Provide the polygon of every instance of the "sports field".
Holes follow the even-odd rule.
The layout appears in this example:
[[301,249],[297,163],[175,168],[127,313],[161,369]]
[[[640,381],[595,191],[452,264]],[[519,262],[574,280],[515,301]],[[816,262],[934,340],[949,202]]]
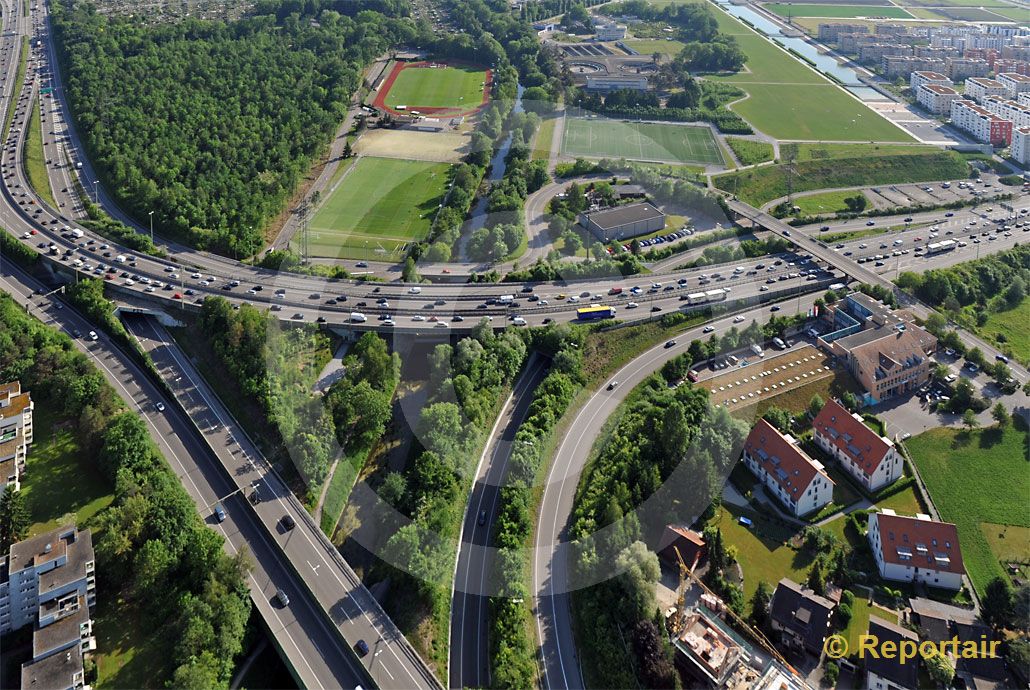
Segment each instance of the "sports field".
[[624,158],[632,160],[683,163],[691,162],[723,166],[724,162],[719,148],[709,128],[696,126],[660,123],[643,123],[601,119],[567,118],[563,135],[562,151],[565,156],[595,158]]
[[475,109],[483,103],[487,70],[468,67],[440,66],[407,66],[398,72],[394,81],[388,88],[384,101],[388,108],[395,109],[399,106],[406,106],[407,111],[423,109]]
[[765,8],[781,16],[831,18],[884,17],[902,19],[908,19],[913,16],[900,7],[894,6],[858,5],[832,4],[799,4],[767,3]]
[[[362,157],[352,167],[311,219],[308,233],[309,251],[312,256],[392,260],[401,258],[407,243],[424,238],[430,227],[432,219],[446,191],[449,165],[445,163],[366,157]],[[298,235],[293,242],[301,241]]]

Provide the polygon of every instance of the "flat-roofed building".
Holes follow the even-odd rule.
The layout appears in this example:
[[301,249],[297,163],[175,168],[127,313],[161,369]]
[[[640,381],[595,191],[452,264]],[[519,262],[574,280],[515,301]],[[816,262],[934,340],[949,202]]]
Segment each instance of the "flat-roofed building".
[[20,489],[20,475],[24,472],[28,446],[33,442],[33,418],[34,404],[29,393],[22,391],[19,380],[0,385],[0,494],[9,487],[15,490]]
[[666,215],[650,203],[643,202],[619,206],[610,209],[580,214],[579,223],[602,241],[620,240],[635,237],[664,229],[666,221]]
[[1010,149],[1012,158],[1024,166],[1030,166],[1030,127],[1022,127],[1013,130],[1012,144]]
[[605,75],[601,76],[587,75],[585,89],[596,91],[613,91],[626,89],[644,91],[648,89],[648,81],[646,76],[638,75]]
[[921,85],[934,84],[944,86],[953,86],[952,80],[945,75],[935,71],[930,71],[920,70],[912,73],[910,77],[910,87],[913,91],[917,91]]
[[965,571],[955,524],[936,521],[924,514],[918,514],[914,517],[902,516],[889,509],[882,509],[869,515],[868,526],[868,539],[881,576],[892,581],[922,583],[928,586],[956,590],[962,588],[962,579]]
[[814,439],[817,445],[830,455],[851,475],[869,491],[874,492],[900,478],[903,473],[903,461],[894,444],[890,439],[881,436],[866,425],[861,416],[850,412],[836,400],[832,399],[823,406],[813,422]]
[[1030,76],[1017,73],[1006,73],[998,73],[995,78],[1007,88],[1009,97],[1014,99],[1021,93],[1030,92]]
[[626,27],[611,22],[598,24],[595,28],[595,34],[598,41],[612,41],[623,40],[626,36]]
[[984,99],[982,104],[985,109],[997,116],[1001,118],[1012,122],[1014,128],[1026,127],[1030,125],[1030,105],[1025,105],[1006,97],[996,96],[991,96]]
[[801,516],[813,512],[831,501],[834,484],[820,463],[808,456],[793,437],[782,433],[764,419],[759,419],[745,441],[742,457],[745,464],[765,486],[768,494],[773,495],[793,516]]
[[1005,85],[994,79],[975,77],[965,79],[965,84],[964,93],[966,97],[974,99],[978,102],[982,102],[985,97],[992,96],[1007,96],[1008,91]]
[[957,100],[952,102],[951,109],[951,118],[952,124],[968,133],[978,141],[1000,147],[1007,146],[1011,143],[1012,129],[1013,122],[1000,117],[971,101],[965,100]]
[[963,98],[954,88],[936,84],[923,84],[916,90],[917,102],[927,110],[936,115],[949,115],[952,102]]
[[85,676],[81,651],[77,647],[72,647],[65,652],[48,656],[42,659],[23,664],[21,671],[21,686],[23,690],[88,690],[89,686],[85,686]]
[[962,58],[946,58],[946,73],[952,80],[956,81],[963,80],[969,77],[980,77],[987,76],[991,70],[988,61],[982,59]]

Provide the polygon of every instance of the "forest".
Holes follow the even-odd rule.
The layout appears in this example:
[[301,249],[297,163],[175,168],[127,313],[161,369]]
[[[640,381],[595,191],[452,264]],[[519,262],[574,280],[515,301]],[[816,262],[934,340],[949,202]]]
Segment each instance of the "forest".
[[[262,233],[271,218],[280,212],[314,159],[323,151],[342,119],[363,67],[391,47],[416,38],[418,30],[410,20],[373,11],[353,12],[366,5],[328,0],[265,0],[248,16],[230,23],[188,20],[148,26],[138,19],[102,16],[89,4],[64,0],[53,4],[53,21],[66,88],[76,126],[104,184],[124,210],[144,221],[152,210],[155,230],[202,248],[241,258],[255,253],[263,246]],[[406,12],[406,2],[381,2],[371,5],[392,13]]]
[[[223,551],[223,538],[203,523],[192,500],[150,439],[143,418],[128,409],[86,357],[77,351],[69,337],[31,318],[7,295],[0,294],[0,381],[20,380],[24,389],[31,391],[35,404],[58,419],[68,420],[81,451],[93,459],[115,495],[113,503],[95,516],[93,524],[79,526],[92,528],[97,562],[98,597],[119,598],[139,604],[145,618],[141,623],[169,641],[166,647],[172,678],[154,678],[155,684],[186,688],[226,688],[235,665],[252,605],[245,579],[249,568],[244,551],[232,558]],[[23,539],[25,524],[3,526],[7,538]],[[11,501],[20,492],[4,492]]]

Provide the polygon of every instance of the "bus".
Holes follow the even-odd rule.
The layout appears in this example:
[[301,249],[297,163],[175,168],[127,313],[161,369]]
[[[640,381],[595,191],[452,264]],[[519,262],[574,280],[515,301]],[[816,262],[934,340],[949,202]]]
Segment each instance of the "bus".
[[615,314],[615,308],[608,306],[592,305],[590,306],[577,309],[577,318],[584,321],[591,320],[597,320],[609,318],[614,318]]
[[953,240],[944,240],[940,242],[928,244],[926,248],[926,255],[932,255],[942,253],[956,249],[957,243]]

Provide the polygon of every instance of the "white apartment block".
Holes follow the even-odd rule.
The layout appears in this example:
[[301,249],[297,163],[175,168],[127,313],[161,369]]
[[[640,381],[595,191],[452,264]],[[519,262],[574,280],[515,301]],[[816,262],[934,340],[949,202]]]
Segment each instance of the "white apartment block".
[[920,86],[928,84],[935,84],[943,86],[953,86],[952,80],[945,75],[941,73],[933,71],[914,71],[910,77],[910,88],[914,91],[918,91]]
[[927,515],[919,514],[914,517],[900,516],[890,509],[882,509],[878,512],[870,514],[868,524],[868,539],[882,578],[892,581],[922,583],[928,586],[954,590],[961,589],[964,567],[955,524],[934,521]]
[[33,442],[33,415],[34,405],[29,393],[21,391],[20,382],[16,381],[0,385],[0,494],[9,486],[14,490],[20,490],[20,476],[24,472],[28,446]]
[[1030,92],[1025,92],[1018,94],[1017,99],[1018,103],[1026,105],[1030,105]]
[[987,78],[967,78],[965,82],[964,92],[966,97],[971,98],[978,102],[982,103],[983,99],[989,96],[1008,96],[1008,90],[1005,85],[996,80]]
[[923,84],[916,91],[917,102],[927,110],[936,115],[949,115],[952,102],[964,97],[951,87],[935,84]]
[[1030,76],[1014,73],[1005,72],[996,75],[996,80],[1005,86],[1008,91],[1009,97],[1015,99],[1019,94],[1030,92]]
[[851,413],[838,402],[831,399],[822,409],[813,421],[814,439],[817,445],[835,459],[843,469],[851,475],[870,492],[874,492],[900,478],[903,473],[903,459],[891,439],[880,436],[866,425],[861,416],[856,413]]
[[625,39],[626,34],[626,27],[618,24],[614,23],[604,23],[600,24],[595,27],[595,34],[598,41],[613,41]]
[[783,506],[794,516],[801,516],[813,512],[831,501],[834,484],[821,464],[808,456],[798,445],[797,441],[789,435],[784,435],[764,419],[760,419],[751,431],[745,443],[742,456],[745,464],[763,483],[768,493],[776,497]]
[[1021,105],[1016,101],[1001,97],[993,96],[985,99],[982,106],[992,113],[1006,120],[1012,121],[1014,128],[1026,127],[1030,125],[1030,105]]
[[951,118],[952,124],[968,133],[978,141],[996,146],[1008,146],[1011,140],[1012,122],[999,117],[982,107],[968,100],[957,100],[952,102],[951,109]]
[[1012,158],[1025,167],[1030,167],[1030,127],[1022,127],[1013,130],[1011,149],[1011,154]]

